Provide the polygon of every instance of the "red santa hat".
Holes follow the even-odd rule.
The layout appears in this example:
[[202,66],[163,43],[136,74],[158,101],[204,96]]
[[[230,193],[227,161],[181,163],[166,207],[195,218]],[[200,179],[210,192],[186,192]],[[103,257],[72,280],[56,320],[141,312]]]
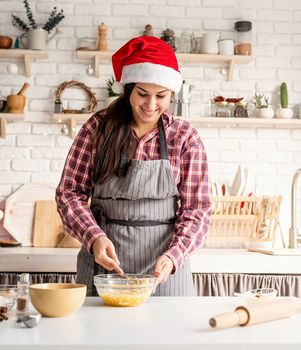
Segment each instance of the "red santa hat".
[[162,86],[176,93],[180,91],[183,79],[179,70],[177,59],[171,47],[162,40],[152,36],[141,36],[130,40],[115,53],[112,57],[113,68],[116,80],[113,85],[113,90],[118,93],[122,93],[124,84],[139,82],[144,83],[150,83]]

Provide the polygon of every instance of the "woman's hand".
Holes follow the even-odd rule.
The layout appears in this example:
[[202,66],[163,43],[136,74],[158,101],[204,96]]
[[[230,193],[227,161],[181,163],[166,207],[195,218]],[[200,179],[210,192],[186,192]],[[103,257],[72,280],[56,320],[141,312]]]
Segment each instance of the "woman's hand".
[[115,248],[111,240],[106,237],[107,236],[104,236],[97,238],[94,242],[92,247],[95,258],[95,262],[103,267],[109,271],[115,270],[117,273],[123,275],[124,273],[123,271],[119,266],[120,263],[116,253]]
[[[161,255],[163,256],[159,256],[155,264],[154,271],[154,275],[156,278],[156,287],[161,283],[162,283],[166,282],[173,269],[174,265],[171,259],[165,255]],[[153,294],[155,292],[154,288]]]

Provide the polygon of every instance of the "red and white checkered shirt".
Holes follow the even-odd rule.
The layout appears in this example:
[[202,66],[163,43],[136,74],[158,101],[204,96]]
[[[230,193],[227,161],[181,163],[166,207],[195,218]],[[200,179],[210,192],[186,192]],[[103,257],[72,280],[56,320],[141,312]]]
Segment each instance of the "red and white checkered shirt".
[[[177,218],[175,224],[174,233],[169,249],[165,253],[173,262],[176,270],[192,252],[202,244],[209,227],[212,209],[212,198],[211,185],[208,173],[208,166],[206,153],[202,142],[197,131],[186,121],[182,119],[174,119],[169,113],[163,113],[163,119],[168,147],[169,159],[173,174],[179,193],[180,206],[176,214]],[[105,234],[95,221],[87,200],[91,197],[94,185],[93,180],[93,152],[91,137],[98,124],[95,114],[84,124],[74,141],[68,154],[60,182],[56,191],[56,198],[58,209],[64,223],[67,232],[81,241],[89,253],[94,241]],[[158,127],[145,135],[138,143],[135,159],[140,160],[153,160],[160,159]],[[106,114],[106,109],[97,113],[98,117]]]

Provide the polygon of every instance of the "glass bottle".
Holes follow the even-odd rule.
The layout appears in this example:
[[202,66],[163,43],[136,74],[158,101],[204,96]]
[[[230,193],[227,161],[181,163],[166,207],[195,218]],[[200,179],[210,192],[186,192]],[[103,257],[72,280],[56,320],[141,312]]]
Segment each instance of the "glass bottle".
[[29,310],[29,274],[27,273],[22,273],[19,277],[19,279],[17,283],[18,288],[17,301],[17,313],[21,313],[26,312]]
[[55,109],[54,113],[62,113],[62,104],[60,100],[58,99],[56,100],[55,101],[55,106],[54,110]]
[[235,22],[235,29],[237,32],[237,36],[234,50],[236,55],[252,55],[252,23],[248,21],[237,21],[239,22]]

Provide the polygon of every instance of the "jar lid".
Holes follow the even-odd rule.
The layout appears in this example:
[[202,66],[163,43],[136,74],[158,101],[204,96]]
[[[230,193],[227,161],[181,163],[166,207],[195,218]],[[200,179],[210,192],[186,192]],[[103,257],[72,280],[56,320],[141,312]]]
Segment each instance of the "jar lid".
[[27,273],[22,273],[21,275],[20,273],[19,280],[22,282],[29,282],[29,274]]
[[252,28],[252,22],[246,21],[238,21],[237,23],[236,21],[234,27],[236,31],[241,32],[246,32],[251,30]]

